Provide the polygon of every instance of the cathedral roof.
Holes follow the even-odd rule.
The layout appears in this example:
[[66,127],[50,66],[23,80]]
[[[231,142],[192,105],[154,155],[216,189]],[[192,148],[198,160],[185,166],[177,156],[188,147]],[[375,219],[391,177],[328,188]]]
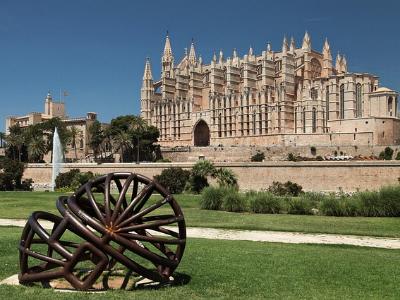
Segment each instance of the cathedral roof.
[[381,87],[376,90],[372,92],[374,93],[378,93],[389,92],[396,92],[386,87]]

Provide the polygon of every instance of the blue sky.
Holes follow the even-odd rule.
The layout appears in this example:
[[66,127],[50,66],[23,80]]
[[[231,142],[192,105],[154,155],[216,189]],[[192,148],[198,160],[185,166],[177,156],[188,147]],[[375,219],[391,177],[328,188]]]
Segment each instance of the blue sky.
[[257,54],[265,48],[268,41],[272,43],[273,50],[280,50],[284,34],[294,37],[298,46],[301,42],[305,29],[311,34],[313,48],[320,50],[326,36],[329,40],[334,58],[338,51],[346,55],[350,71],[362,71],[377,74],[381,79],[381,84],[400,91],[400,44],[399,23],[400,1],[343,0],[329,1],[257,1],[253,0],[241,1],[186,1],[70,0],[66,1],[52,0],[0,0],[0,130],[4,130],[6,116],[23,114],[34,111],[43,111],[43,101],[49,89],[53,92],[54,97],[59,98],[59,89],[70,92],[65,101],[68,115],[72,117],[83,116],[89,111],[97,112],[101,121],[108,122],[114,117],[124,114],[138,114],[141,81],[146,56],[151,57],[153,76],[158,77],[160,73],[160,58],[163,48],[166,31],[170,32],[174,56],[176,61],[182,57],[185,47],[189,47],[191,39],[195,40],[197,53],[203,55],[203,61],[208,62],[214,52],[223,49],[225,56],[230,56],[234,47],[243,56],[251,44]]

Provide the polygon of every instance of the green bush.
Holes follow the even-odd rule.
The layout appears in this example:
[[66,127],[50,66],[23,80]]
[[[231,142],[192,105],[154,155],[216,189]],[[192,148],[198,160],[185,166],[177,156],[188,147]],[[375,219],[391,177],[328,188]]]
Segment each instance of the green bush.
[[237,178],[233,171],[227,168],[219,168],[214,172],[214,176],[217,180],[217,181],[220,186],[224,186],[238,188]]
[[33,191],[33,186],[32,186],[34,182],[32,178],[26,178],[28,179],[23,179],[21,183],[21,186],[19,188],[20,191]]
[[24,171],[24,164],[16,160],[13,160],[7,157],[2,159],[0,166],[0,169],[4,169],[3,170],[0,180],[0,189],[9,191],[14,190],[22,190],[22,179]]
[[289,201],[287,210],[288,214],[305,215],[309,215],[313,214],[312,208],[313,208],[309,200],[302,196],[300,197],[292,197]]
[[288,161],[292,161],[295,162],[297,161],[297,159],[294,155],[293,153],[288,153],[288,159],[287,157]]
[[397,153],[396,158],[394,159],[399,160],[400,160],[400,151],[398,152]]
[[89,181],[89,180],[94,178],[94,174],[93,173],[89,171],[90,172],[80,172],[75,175],[71,183],[70,188],[75,191],[77,189],[82,185]]
[[226,189],[225,192],[223,199],[223,209],[229,212],[242,212],[246,210],[246,200],[241,194],[240,195],[236,189]]
[[204,188],[209,186],[209,184],[207,178],[202,176],[192,174],[190,177],[189,182],[189,187],[187,190],[191,192],[198,193],[200,193]]
[[63,173],[58,174],[57,178],[56,176],[55,184],[57,189],[65,187],[71,187],[72,182],[76,174],[80,173],[80,170],[78,169],[71,169],[70,171]]
[[356,197],[360,203],[360,207],[359,212],[360,215],[368,217],[372,217],[381,216],[383,212],[382,210],[382,206],[380,202],[380,200],[379,193],[375,191],[365,191],[363,192],[359,192],[352,197]]
[[358,215],[359,211],[359,207],[357,199],[354,197],[349,197],[343,196],[337,197],[333,195],[326,196],[322,201],[320,205],[320,211],[323,215],[330,216],[354,216]]
[[283,206],[282,200],[278,197],[269,192],[260,192],[255,194],[248,197],[250,210],[255,213],[264,213],[277,214],[281,213]]
[[209,186],[211,187],[205,187],[201,193],[200,204],[201,209],[214,210],[220,210],[222,206],[223,200],[224,195],[226,194],[226,188],[214,187]]
[[201,176],[203,177],[212,176],[216,170],[215,167],[212,162],[211,162],[207,160],[199,160],[192,168],[192,174],[196,176]]
[[302,186],[299,185],[290,181],[284,182],[286,183],[276,182],[274,181],[270,187],[269,186],[268,191],[278,196],[284,196],[288,195],[293,196],[298,196],[302,191]]
[[160,175],[159,175],[154,176],[154,179],[164,187],[168,189],[172,194],[177,194],[182,193],[183,190],[190,177],[190,171],[186,170],[181,169],[183,168],[177,167],[171,167],[173,168],[168,168],[163,170]]
[[254,162],[262,162],[265,158],[265,154],[263,152],[257,151],[257,153],[251,157],[251,161]]
[[393,154],[394,152],[392,148],[388,147],[387,147],[379,154],[379,158],[385,160],[392,160]]
[[14,190],[14,185],[12,175],[8,173],[0,173],[0,191],[10,191]]
[[159,162],[163,162],[167,163],[171,162],[171,160],[167,158],[163,158],[156,160],[157,164]]
[[394,185],[390,186],[387,186],[383,187],[379,190],[379,194],[380,202],[382,207],[381,208],[384,213],[383,217],[384,216],[391,217],[399,217],[400,215],[400,186],[398,185]]
[[318,155],[317,157],[316,155],[316,160],[319,161],[323,161],[324,160],[322,156]]

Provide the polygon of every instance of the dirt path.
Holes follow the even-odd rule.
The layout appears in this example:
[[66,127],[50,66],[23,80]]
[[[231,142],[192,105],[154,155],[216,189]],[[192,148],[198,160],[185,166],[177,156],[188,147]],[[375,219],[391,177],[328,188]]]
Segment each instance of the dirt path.
[[[208,228],[203,228],[187,227],[187,233],[188,237],[193,238],[218,239],[223,240],[240,240],[266,242],[291,243],[300,244],[304,243],[317,244],[340,244],[391,249],[400,249],[400,239],[390,238],[384,238],[365,236],[326,234],[319,234],[272,231],[261,231],[239,230],[232,230]],[[0,219],[0,226],[12,226],[23,227],[27,221],[19,219]],[[50,222],[43,222],[42,225],[46,228],[51,230],[52,226]]]

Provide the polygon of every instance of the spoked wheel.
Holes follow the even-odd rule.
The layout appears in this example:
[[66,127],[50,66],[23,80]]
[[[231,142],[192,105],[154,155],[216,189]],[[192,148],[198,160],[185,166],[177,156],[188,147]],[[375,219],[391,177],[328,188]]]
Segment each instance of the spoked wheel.
[[[112,272],[118,263],[124,266],[130,271],[157,282],[168,281],[170,277],[179,264],[185,248],[186,234],[184,217],[179,206],[171,194],[156,182],[142,175],[130,173],[111,173],[88,182],[82,186],[70,197],[60,197],[56,204],[63,218],[54,216],[54,238],[59,238],[67,229],[80,237],[84,242],[76,245],[71,255],[64,254],[61,274],[77,289],[89,289],[100,273],[106,270]],[[77,262],[90,259],[96,266],[91,279],[86,279],[82,282],[72,275]],[[47,271],[46,266],[29,270],[21,265],[21,273],[20,278],[25,278],[25,282],[34,281],[34,277],[22,273],[43,273]],[[26,241],[21,241],[20,249],[21,253],[21,261],[26,261],[26,256],[30,254],[25,248]],[[28,239],[31,226],[27,226],[22,240]],[[48,238],[52,241],[52,233],[45,236],[39,236],[42,240]],[[52,277],[61,275],[59,268],[56,274],[53,270]],[[58,243],[56,247],[63,247],[63,243]],[[118,192],[112,193],[115,186]],[[51,247],[55,245],[46,243]]]

